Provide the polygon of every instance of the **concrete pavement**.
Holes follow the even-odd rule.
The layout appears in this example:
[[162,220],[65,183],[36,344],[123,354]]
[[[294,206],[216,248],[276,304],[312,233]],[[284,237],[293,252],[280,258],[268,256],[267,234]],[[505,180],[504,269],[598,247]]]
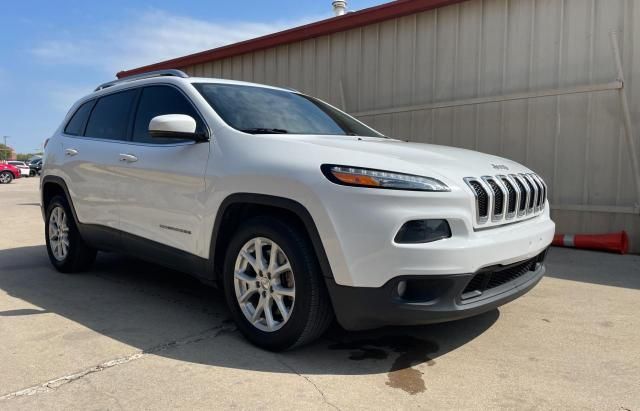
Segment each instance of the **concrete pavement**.
[[247,344],[230,321],[220,293],[172,271],[121,256],[101,253],[92,272],[76,275],[61,275],[52,269],[46,256],[36,179],[31,178],[0,186],[0,353],[0,409],[209,409],[213,408],[346,409],[557,409],[640,410],[640,257],[555,249],[550,252],[548,276],[524,298],[481,316],[448,324],[348,333],[334,327],[322,341],[292,352],[274,355]]

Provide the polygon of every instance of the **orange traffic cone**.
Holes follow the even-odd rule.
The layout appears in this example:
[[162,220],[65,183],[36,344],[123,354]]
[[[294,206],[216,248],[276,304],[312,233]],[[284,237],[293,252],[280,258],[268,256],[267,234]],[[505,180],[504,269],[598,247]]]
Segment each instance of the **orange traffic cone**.
[[559,234],[555,235],[552,245],[557,246],[572,247],[582,249],[587,249],[613,252],[621,254],[626,254],[628,251],[628,237],[626,231],[608,234]]

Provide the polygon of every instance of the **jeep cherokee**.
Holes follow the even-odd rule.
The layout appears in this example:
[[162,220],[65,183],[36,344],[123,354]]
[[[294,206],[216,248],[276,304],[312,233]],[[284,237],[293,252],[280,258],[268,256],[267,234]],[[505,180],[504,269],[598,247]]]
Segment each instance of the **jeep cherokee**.
[[528,168],[503,158],[458,148],[412,143],[385,136],[332,106],[298,91],[236,81],[190,77],[178,70],[162,70],[106,83],[76,103],[46,146],[41,187],[46,243],[51,263],[62,273],[89,269],[98,250],[119,251],[193,275],[206,283],[220,286],[239,330],[254,344],[270,350],[287,350],[320,337],[335,317],[345,329],[357,330],[389,325],[408,325],[441,322],[477,315],[515,299],[534,287],[544,274],[543,260],[556,228],[550,218],[546,183]]

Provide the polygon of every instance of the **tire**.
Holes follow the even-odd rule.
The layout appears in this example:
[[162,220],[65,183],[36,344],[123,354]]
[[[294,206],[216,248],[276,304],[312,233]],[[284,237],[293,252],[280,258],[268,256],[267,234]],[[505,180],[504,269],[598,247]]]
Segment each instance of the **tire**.
[[11,183],[14,178],[13,174],[9,171],[4,171],[0,173],[0,184],[7,184]]
[[29,175],[29,177],[35,177],[37,173],[36,172],[35,170],[30,170]]
[[[241,333],[256,346],[272,351],[281,351],[298,347],[311,342],[321,336],[329,326],[334,318],[332,309],[322,274],[312,247],[305,235],[297,229],[276,218],[268,217],[256,217],[241,225],[229,243],[225,259],[223,275],[224,292],[232,317]],[[264,261],[262,267],[267,269],[259,274],[243,254],[253,258],[254,264],[258,265],[256,254],[258,247],[263,251]],[[257,321],[251,321],[252,308],[259,307],[260,301],[266,302],[271,318],[269,323],[267,312],[263,309]],[[251,291],[249,287],[256,288],[243,304],[240,297]],[[269,264],[272,260],[274,244],[277,248],[274,268]],[[285,269],[287,260],[291,269]]]
[[56,196],[51,199],[46,208],[45,233],[46,245],[49,258],[53,266],[59,271],[65,273],[72,273],[84,271],[91,267],[96,257],[97,251],[85,243],[79,232],[70,207],[65,197],[61,196]]

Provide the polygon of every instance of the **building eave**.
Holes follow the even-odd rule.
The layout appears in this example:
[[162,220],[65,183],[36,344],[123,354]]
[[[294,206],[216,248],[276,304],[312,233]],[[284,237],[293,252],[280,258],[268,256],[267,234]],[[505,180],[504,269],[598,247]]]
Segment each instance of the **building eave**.
[[301,26],[275,33],[225,46],[204,51],[128,70],[121,71],[116,74],[117,78],[122,78],[154,70],[181,68],[213,61],[291,43],[305,40],[372,24],[387,20],[463,2],[467,0],[397,0],[388,3]]

